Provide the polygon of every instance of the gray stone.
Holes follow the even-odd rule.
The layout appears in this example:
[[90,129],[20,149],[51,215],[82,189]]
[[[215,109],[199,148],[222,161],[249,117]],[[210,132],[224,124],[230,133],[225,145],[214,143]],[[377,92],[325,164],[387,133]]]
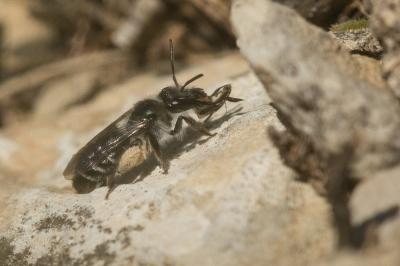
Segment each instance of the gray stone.
[[325,27],[330,25],[334,21],[336,17],[348,3],[348,1],[344,0],[306,0],[302,1],[292,0],[273,0],[280,4],[285,5],[297,11],[301,15],[308,20],[318,25]]
[[[287,131],[275,135],[282,136],[287,132],[291,133],[297,145],[290,146],[290,141],[277,143],[286,162],[291,162],[300,173],[314,176],[322,178],[322,185],[329,191],[325,194],[332,207],[339,238],[350,241],[346,244],[355,248],[355,243],[361,239],[365,249],[360,253],[345,250],[316,265],[399,265],[399,220],[398,216],[399,200],[398,192],[399,162],[399,108],[398,101],[386,87],[384,82],[371,79],[371,72],[376,77],[380,75],[379,69],[373,68],[370,72],[360,71],[360,65],[364,60],[360,61],[343,48],[326,32],[311,25],[292,10],[273,1],[253,0],[235,0],[232,6],[232,20],[238,39],[238,45],[269,94],[274,104],[280,112],[280,116],[287,127]],[[346,186],[355,180],[359,181],[354,191]]]
[[383,52],[383,48],[376,38],[372,33],[370,29],[366,28],[364,29],[344,31],[331,31],[333,37],[337,39],[340,43],[352,52],[370,54],[374,55],[378,55]]
[[[139,99],[149,94],[147,85],[140,90],[132,90],[132,84],[156,83],[150,79],[140,76],[114,90],[106,92],[89,105],[78,110],[72,110],[64,116],[64,127],[54,133],[60,145],[56,163],[43,165],[36,173],[35,188],[27,188],[17,191],[8,199],[6,208],[1,208],[0,246],[0,260],[7,265],[135,265],[304,265],[315,264],[334,250],[334,236],[329,217],[329,208],[326,202],[316,194],[309,185],[295,181],[293,172],[283,165],[276,150],[267,136],[266,127],[271,126],[283,129],[261,84],[245,63],[238,56],[222,58],[196,67],[178,75],[188,77],[200,70],[212,78],[196,83],[216,87],[222,83],[232,82],[232,96],[243,98],[241,113],[227,118],[224,107],[217,113],[212,131],[219,134],[209,139],[203,137],[194,143],[187,143],[171,162],[169,173],[165,176],[157,167],[140,182],[118,186],[108,201],[104,199],[107,188],[99,188],[88,194],[77,195],[72,190],[68,181],[62,178],[61,171],[69,157],[88,136],[77,132],[66,137],[65,129],[70,124],[70,130],[86,128],[85,132],[92,132],[99,126],[88,120],[98,118],[105,110],[114,110],[116,117],[122,103],[132,102],[128,95],[134,99]],[[160,78],[153,90],[171,82],[170,77]],[[22,139],[8,134],[8,138],[18,143]],[[228,113],[236,109],[235,104],[228,104]],[[77,119],[79,113],[80,123],[76,123]],[[234,65],[234,70],[226,67]]]
[[383,0],[381,1],[373,1],[372,3],[373,11],[371,17],[371,25],[375,33],[382,41],[387,52],[383,59],[382,67],[383,69],[383,73],[389,86],[399,99],[400,97],[400,22],[400,1],[396,0]]
[[[397,142],[400,130],[399,105],[390,92],[377,89],[366,74],[360,71],[355,60],[333,40],[329,34],[311,25],[292,10],[272,1],[238,0],[233,2],[232,21],[238,37],[238,46],[249,61],[274,102],[285,116],[289,118],[292,127],[310,139],[315,149],[328,156],[342,153],[346,146],[354,147],[353,163],[350,167],[356,177],[365,177],[372,171],[376,171],[399,161],[400,155],[400,147]],[[353,146],[354,141],[358,144]]]

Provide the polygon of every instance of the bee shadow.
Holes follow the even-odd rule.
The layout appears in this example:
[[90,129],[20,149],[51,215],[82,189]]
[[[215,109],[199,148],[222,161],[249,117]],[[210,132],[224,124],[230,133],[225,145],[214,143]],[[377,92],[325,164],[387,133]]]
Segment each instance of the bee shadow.
[[[173,138],[166,146],[163,150],[163,154],[167,162],[168,162],[180,156],[182,153],[187,152],[193,149],[198,145],[202,145],[213,137],[208,137],[204,139],[200,139],[205,135],[197,131],[190,128],[186,128],[183,132],[180,138]],[[133,184],[141,181],[149,175],[156,169],[158,165],[157,161],[153,155],[151,155],[142,163],[134,167],[119,177],[116,181],[116,185],[127,184]],[[205,127],[211,130],[215,129],[219,127],[224,123],[236,116],[242,115],[242,107],[238,105],[238,107],[226,112],[224,115],[214,120],[209,121],[205,123]]]

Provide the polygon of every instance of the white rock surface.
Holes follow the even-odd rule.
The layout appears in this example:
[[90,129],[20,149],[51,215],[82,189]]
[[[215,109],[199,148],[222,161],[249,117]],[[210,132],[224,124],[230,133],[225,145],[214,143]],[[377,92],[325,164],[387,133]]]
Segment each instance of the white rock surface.
[[[91,193],[79,195],[74,193],[60,174],[62,163],[67,156],[59,152],[50,165],[41,167],[36,174],[36,188],[27,188],[20,190],[7,200],[7,208],[3,208],[0,232],[0,260],[5,265],[304,265],[315,264],[334,250],[334,237],[329,218],[329,208],[325,201],[317,195],[309,185],[295,181],[293,172],[283,165],[276,150],[267,137],[266,128],[271,125],[282,129],[262,85],[238,56],[221,58],[215,61],[198,67],[206,74],[216,66],[219,71],[212,71],[214,87],[229,80],[233,88],[232,95],[245,99],[241,113],[226,119],[219,119],[226,116],[224,108],[217,114],[213,130],[219,134],[211,139],[201,138],[195,143],[187,143],[181,153],[174,155],[168,175],[162,174],[158,166],[140,182],[118,186],[109,200],[104,200],[106,188],[97,189]],[[97,117],[109,109],[113,109],[116,117],[120,104],[114,104],[115,100],[103,101],[101,95],[91,107],[83,108],[79,115]],[[81,142],[78,130],[67,134],[61,125],[54,143],[63,143],[62,150],[72,152],[70,146]],[[118,98],[123,102],[127,94],[121,92],[129,85],[122,85],[119,91],[114,90],[103,96]],[[223,73],[223,64],[237,64],[237,73]],[[100,125],[92,126],[83,117],[80,125],[75,127],[93,130]],[[138,90],[131,98],[140,98],[143,93]],[[72,119],[74,112],[70,112],[65,120]],[[228,104],[228,112],[233,108],[235,104]],[[167,79],[160,79],[160,83]]]

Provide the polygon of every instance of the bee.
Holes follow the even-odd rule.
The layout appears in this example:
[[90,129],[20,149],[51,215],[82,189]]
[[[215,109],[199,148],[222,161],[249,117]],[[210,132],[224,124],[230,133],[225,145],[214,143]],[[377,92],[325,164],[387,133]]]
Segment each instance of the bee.
[[[169,163],[164,155],[161,141],[167,137],[177,137],[181,131],[184,122],[190,127],[208,136],[215,136],[204,125],[212,116],[218,110],[227,102],[239,102],[243,99],[230,97],[231,85],[227,84],[218,88],[209,96],[202,88],[194,87],[188,87],[191,83],[203,76],[203,74],[198,74],[181,85],[177,81],[174,64],[174,45],[170,39],[170,62],[174,85],[163,88],[157,97],[141,100],[99,133],[76,153],[68,163],[63,173],[65,178],[72,181],[72,185],[78,193],[87,193],[101,186],[108,186],[107,198],[111,191],[117,186],[119,162],[122,156],[129,148],[136,146],[146,154],[152,154],[165,175],[168,171]],[[189,115],[189,110],[196,115],[199,121]]]

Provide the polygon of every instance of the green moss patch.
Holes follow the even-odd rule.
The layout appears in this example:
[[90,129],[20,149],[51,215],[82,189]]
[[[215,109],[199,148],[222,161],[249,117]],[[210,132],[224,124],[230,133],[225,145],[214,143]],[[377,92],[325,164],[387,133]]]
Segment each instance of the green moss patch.
[[331,31],[336,32],[341,32],[357,30],[362,30],[368,28],[368,20],[364,19],[358,19],[356,20],[352,20],[342,23],[334,25],[330,28]]

